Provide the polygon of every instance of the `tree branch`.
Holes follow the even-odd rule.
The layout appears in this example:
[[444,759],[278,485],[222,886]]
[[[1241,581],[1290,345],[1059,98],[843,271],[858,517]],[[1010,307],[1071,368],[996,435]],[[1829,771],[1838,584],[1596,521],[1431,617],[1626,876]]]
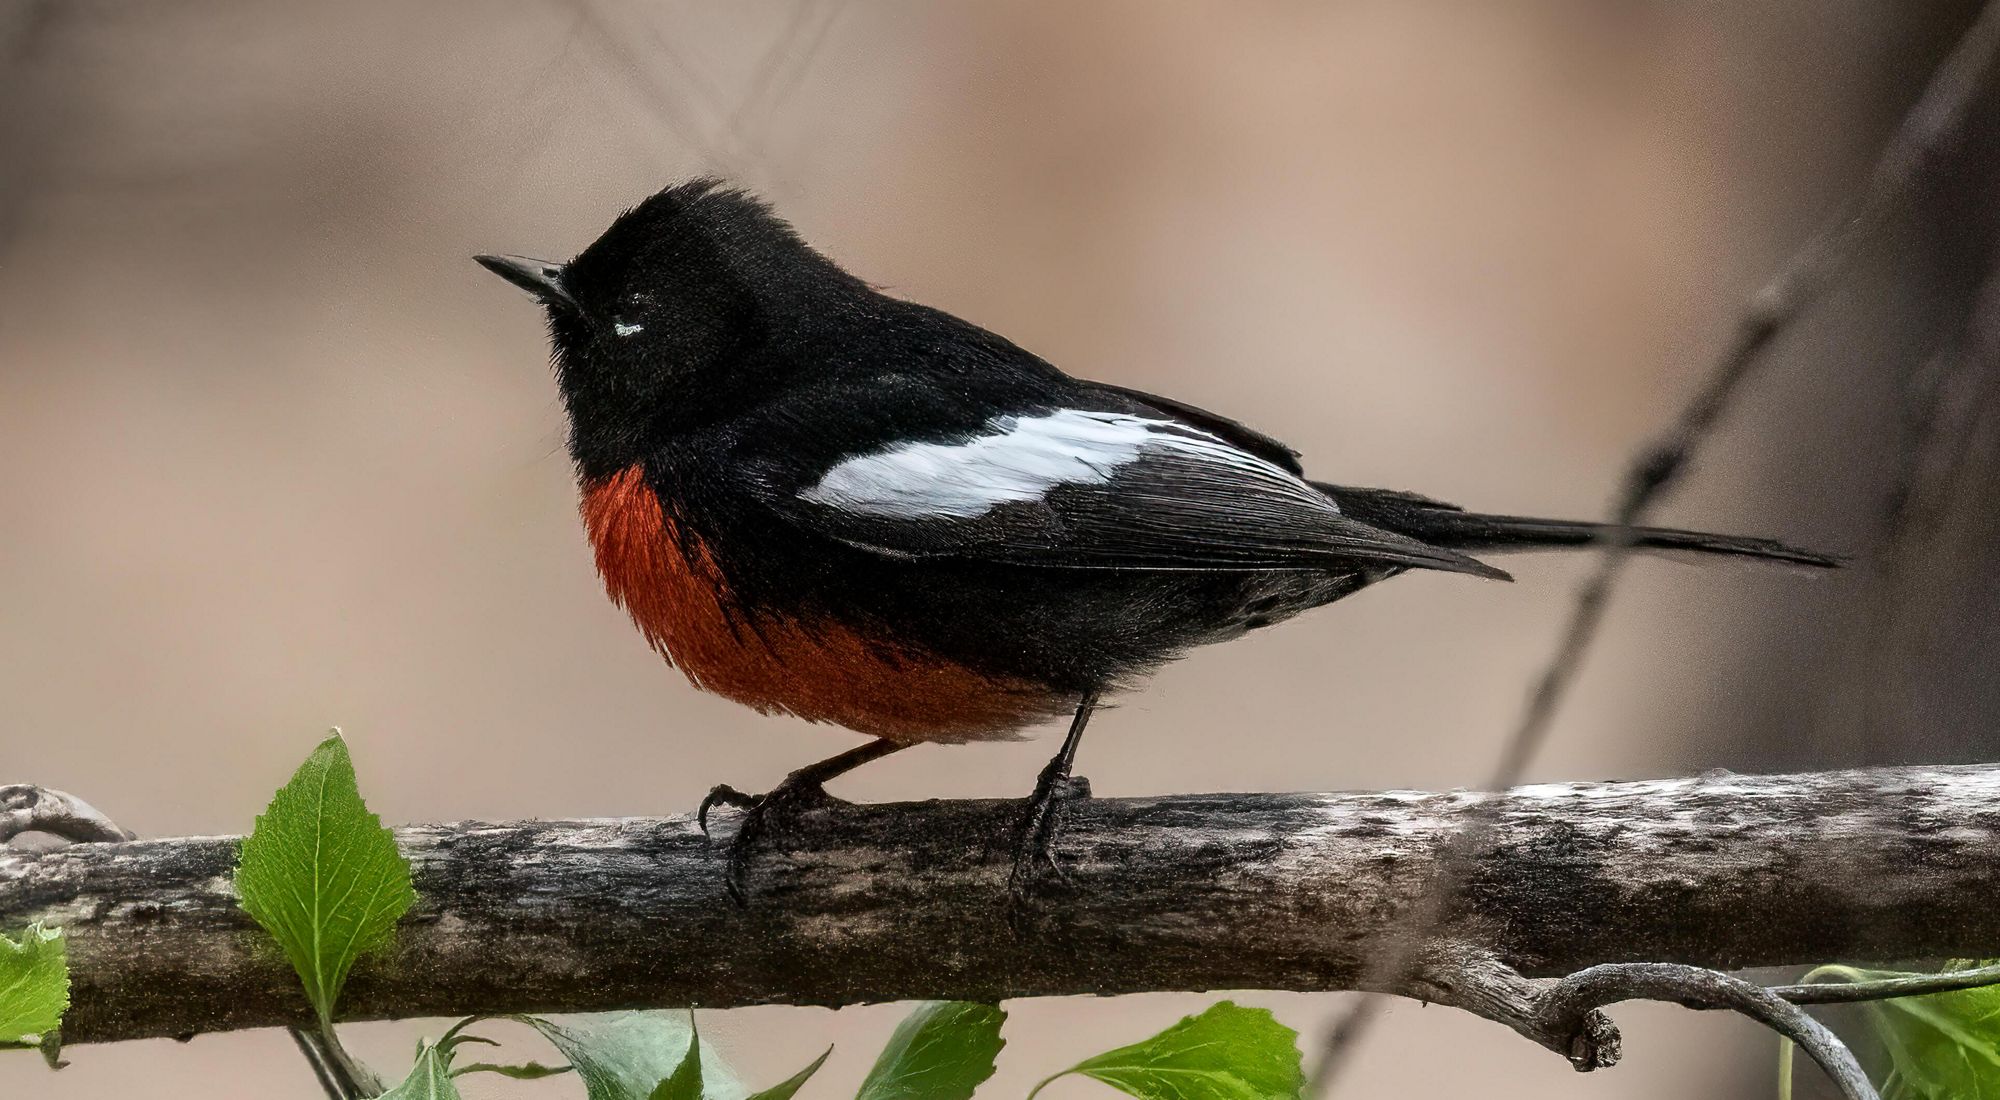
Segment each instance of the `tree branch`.
[[[807,816],[785,850],[762,850],[752,863],[748,909],[728,900],[722,844],[704,837],[689,818],[435,825],[398,830],[421,893],[390,954],[357,967],[344,1003],[349,1018],[595,1010],[646,1005],[843,1004],[917,998],[998,999],[1022,996],[1227,988],[1370,989],[1370,960],[1401,928],[1482,795],[1384,792],[1096,800],[1078,805],[1060,854],[1071,875],[1025,923],[1011,920],[1005,889],[1017,803],[992,801],[832,807]],[[1482,844],[1466,855],[1464,888],[1410,978],[1388,991],[1453,1005],[1502,1023],[1590,1069],[1617,1060],[1618,1035],[1595,1007],[1608,1001],[1604,976],[1550,981],[1601,963],[1639,961],[1719,968],[2000,954],[2000,765],[1523,787],[1485,806]],[[233,838],[186,838],[0,852],[0,929],[46,920],[69,930],[74,1002],[63,1035],[72,1044],[312,1022],[289,967],[238,907],[230,884],[237,843]]]
[[121,828],[100,811],[81,799],[61,791],[29,785],[0,785],[0,845],[26,833],[40,833],[77,843],[127,841],[135,839],[135,834]]

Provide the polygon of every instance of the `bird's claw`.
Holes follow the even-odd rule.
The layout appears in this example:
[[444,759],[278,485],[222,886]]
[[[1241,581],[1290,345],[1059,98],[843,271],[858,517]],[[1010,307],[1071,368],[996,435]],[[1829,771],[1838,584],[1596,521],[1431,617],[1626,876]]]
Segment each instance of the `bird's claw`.
[[703,832],[708,835],[707,819],[709,811],[720,804],[744,810],[743,819],[728,842],[725,885],[733,901],[740,907],[747,907],[748,897],[745,882],[751,848],[776,826],[796,819],[800,814],[834,801],[819,783],[789,778],[764,795],[749,795],[726,784],[715,786],[704,799],[697,816]]
[[719,805],[748,810],[754,808],[763,798],[739,790],[728,784],[717,784],[704,798],[700,804],[697,814],[698,825],[705,837],[709,835],[708,817],[712,809]]
[[1030,910],[1039,889],[1047,885],[1068,883],[1070,875],[1055,858],[1054,845],[1061,831],[1063,815],[1070,803],[1091,798],[1089,779],[1070,775],[1052,766],[1043,773],[1031,798],[1016,841],[1013,864],[1007,887],[1012,910],[1018,916]]

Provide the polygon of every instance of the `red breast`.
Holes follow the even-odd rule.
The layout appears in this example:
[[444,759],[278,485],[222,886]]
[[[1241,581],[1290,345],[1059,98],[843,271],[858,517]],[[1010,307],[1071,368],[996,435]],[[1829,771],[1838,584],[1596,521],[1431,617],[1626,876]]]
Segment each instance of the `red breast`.
[[766,713],[787,713],[901,742],[954,741],[1002,738],[1069,705],[1035,684],[985,675],[926,650],[863,634],[824,617],[807,620],[764,611],[753,615],[737,603],[705,543],[674,520],[637,465],[585,487],[580,511],[611,599],[627,610],[648,641],[697,686]]

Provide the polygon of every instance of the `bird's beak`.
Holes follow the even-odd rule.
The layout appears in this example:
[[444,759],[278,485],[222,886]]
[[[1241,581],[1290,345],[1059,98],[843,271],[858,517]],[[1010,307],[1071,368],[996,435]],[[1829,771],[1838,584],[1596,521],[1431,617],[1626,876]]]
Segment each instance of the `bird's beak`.
[[547,304],[558,304],[574,308],[576,303],[562,283],[563,265],[533,258],[507,255],[480,255],[473,257],[480,265]]

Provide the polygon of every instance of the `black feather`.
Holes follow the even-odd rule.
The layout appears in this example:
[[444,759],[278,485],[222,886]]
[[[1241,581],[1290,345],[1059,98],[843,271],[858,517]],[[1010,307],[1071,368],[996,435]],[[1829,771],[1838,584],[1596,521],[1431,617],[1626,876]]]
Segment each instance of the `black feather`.
[[[1407,492],[1336,486],[1317,482],[1313,484],[1336,500],[1347,515],[1428,542],[1468,552],[1496,552],[1579,546],[1610,541],[1618,530],[1613,525],[1583,521],[1475,513]],[[1680,551],[1749,558],[1817,568],[1835,568],[1844,563],[1839,558],[1769,539],[1725,535],[1671,528],[1640,527],[1633,530],[1632,546],[1647,550]]]

